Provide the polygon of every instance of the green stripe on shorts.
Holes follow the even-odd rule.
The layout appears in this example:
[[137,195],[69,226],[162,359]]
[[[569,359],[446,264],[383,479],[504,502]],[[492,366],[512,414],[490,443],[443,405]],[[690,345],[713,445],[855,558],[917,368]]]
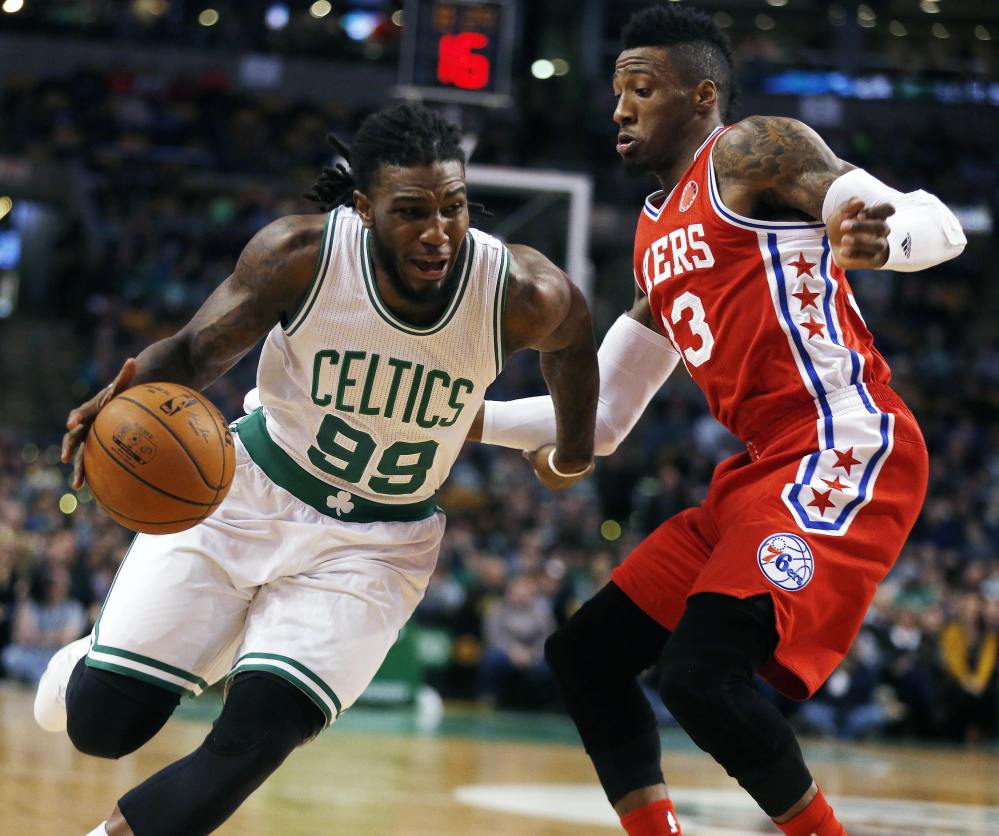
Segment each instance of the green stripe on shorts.
[[[327,718],[327,723],[331,723],[334,718],[330,703],[334,708],[338,717],[342,710],[341,701],[332,689],[316,674],[296,660],[279,654],[259,652],[251,652],[241,657],[235,664],[228,678],[247,670],[264,670],[280,676],[306,692],[317,704]],[[273,663],[279,662],[293,669],[292,672]]]
[[208,683],[203,678],[177,667],[138,653],[122,649],[95,643],[91,647],[90,654],[95,652],[120,658],[124,660],[136,662],[172,675],[189,683],[200,692],[208,687]]
[[163,688],[180,695],[193,696],[192,691],[173,682],[155,677],[144,672],[131,668],[88,657],[86,659],[86,666],[119,674]]

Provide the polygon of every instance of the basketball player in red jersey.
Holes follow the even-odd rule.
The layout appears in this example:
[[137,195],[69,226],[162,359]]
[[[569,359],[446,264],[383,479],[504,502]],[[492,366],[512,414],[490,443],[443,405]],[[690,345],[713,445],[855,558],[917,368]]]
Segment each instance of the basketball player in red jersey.
[[[927,478],[927,451],[914,417],[889,386],[890,373],[858,311],[844,268],[919,270],[958,255],[966,242],[957,221],[940,201],[923,191],[903,195],[837,157],[813,131],[793,118],[755,117],[724,127],[732,93],[732,61],[728,42],[705,14],[668,3],[636,14],[627,25],[613,80],[619,153],[628,169],[655,175],[662,188],[647,199],[639,217],[634,253],[637,302],[609,331],[600,349],[601,395],[597,421],[597,453],[611,453],[680,360],[706,395],[712,413],[746,444],[746,451],[719,464],[705,502],[664,522],[615,571],[611,581],[550,638],[545,652],[607,795],[629,834],[681,833],[660,767],[660,742],[653,713],[635,678],[658,659],[662,700],[692,739],[719,762],[786,834],[842,834],[843,828],[811,778],[789,723],[750,686],[756,671],[790,698],[805,699],[815,692],[848,652],[879,581],[889,572],[922,506]],[[481,440],[531,450],[534,467],[546,479],[554,421],[547,398],[484,405]]]

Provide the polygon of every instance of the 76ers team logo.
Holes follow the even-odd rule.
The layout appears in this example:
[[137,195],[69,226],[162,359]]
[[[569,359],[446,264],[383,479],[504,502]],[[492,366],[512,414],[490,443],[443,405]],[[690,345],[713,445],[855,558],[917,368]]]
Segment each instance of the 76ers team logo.
[[788,533],[777,533],[765,538],[759,546],[757,556],[760,568],[769,581],[778,587],[787,591],[797,591],[808,585],[814,575],[814,559],[809,546],[800,536]]
[[680,198],[679,207],[680,212],[686,212],[693,204],[696,198],[698,191],[698,187],[696,181],[688,181],[684,188]]

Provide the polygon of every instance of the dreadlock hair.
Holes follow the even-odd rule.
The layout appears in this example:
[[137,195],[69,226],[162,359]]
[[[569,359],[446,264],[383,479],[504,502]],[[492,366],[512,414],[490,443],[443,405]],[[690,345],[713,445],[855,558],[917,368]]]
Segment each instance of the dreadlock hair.
[[395,165],[407,167],[428,165],[441,161],[457,161],[464,165],[466,161],[459,128],[446,120],[436,111],[418,104],[405,103],[365,117],[350,147],[331,132],[326,139],[348,163],[324,167],[311,192],[302,196],[320,204],[324,212],[341,205],[353,205],[353,190],[367,192],[375,182],[380,165]]
[[690,7],[669,3],[662,5],[649,7],[632,15],[622,32],[623,49],[630,49],[640,47],[670,47],[670,60],[687,83],[695,84],[706,78],[712,80],[718,88],[720,113],[724,122],[729,122],[737,96],[734,78],[734,61],[730,41],[708,14]]

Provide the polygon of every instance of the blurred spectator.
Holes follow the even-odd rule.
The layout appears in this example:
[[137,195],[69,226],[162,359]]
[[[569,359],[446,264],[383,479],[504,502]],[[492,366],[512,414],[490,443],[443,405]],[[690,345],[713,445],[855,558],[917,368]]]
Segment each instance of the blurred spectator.
[[70,574],[64,566],[52,564],[45,570],[36,572],[27,595],[16,603],[14,615],[11,642],[2,652],[3,667],[12,678],[31,684],[37,683],[55,651],[83,634],[86,623],[85,611],[79,602],[69,598]]
[[951,736],[970,742],[977,742],[995,728],[997,705],[996,699],[997,659],[999,652],[999,635],[994,606],[987,615],[985,604],[976,592],[966,592],[961,596],[956,617],[945,626],[940,637],[940,651],[947,678],[945,685],[945,697],[948,707],[947,728]]
[[935,684],[938,674],[936,643],[933,637],[939,633],[941,616],[939,606],[932,605],[924,611],[921,619],[919,611],[910,606],[896,606],[881,636],[881,647],[884,658],[884,681],[894,689],[894,693],[905,710],[899,729],[912,734],[928,737],[938,726],[938,704]]
[[553,680],[544,658],[544,642],[556,627],[550,602],[540,594],[535,581],[527,575],[515,575],[509,582],[502,600],[491,607],[486,613],[484,625],[485,651],[480,667],[481,686],[480,697],[488,705],[543,706],[549,702],[553,693]]
[[[455,613],[450,626],[453,634],[452,655],[445,686],[449,695],[466,698],[475,698],[479,692],[479,667],[485,652],[484,624],[487,613],[500,604],[506,581],[506,567],[502,559],[477,552],[471,552],[466,559],[468,570],[468,588],[462,604]],[[417,620],[422,620],[422,606],[417,611]]]
[[874,656],[870,648],[871,637],[862,632],[844,660],[813,698],[803,704],[797,714],[798,720],[806,730],[850,740],[861,739],[881,732],[888,723],[899,718],[905,709],[895,700],[891,689],[879,684],[881,680]]

